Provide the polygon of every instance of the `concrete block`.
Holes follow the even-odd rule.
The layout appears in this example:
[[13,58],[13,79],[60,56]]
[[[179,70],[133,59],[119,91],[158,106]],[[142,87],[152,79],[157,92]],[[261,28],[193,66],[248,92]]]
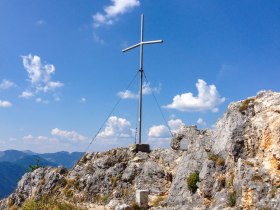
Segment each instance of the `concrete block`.
[[136,202],[139,206],[143,207],[147,207],[148,205],[148,199],[149,191],[147,190],[136,190]]

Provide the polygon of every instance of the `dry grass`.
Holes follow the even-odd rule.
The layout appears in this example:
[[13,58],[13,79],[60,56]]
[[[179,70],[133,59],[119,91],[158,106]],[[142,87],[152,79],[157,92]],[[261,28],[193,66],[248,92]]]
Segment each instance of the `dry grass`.
[[252,103],[256,100],[254,98],[251,98],[244,100],[241,104],[239,108],[239,112],[241,112],[245,111],[248,107],[248,106],[250,103],[251,101]]
[[159,204],[166,199],[166,196],[158,196],[157,198],[152,201],[151,200],[151,204],[153,207],[157,207],[161,205]]
[[22,210],[81,210],[81,208],[79,208],[73,204],[65,203],[67,202],[60,201],[54,198],[46,196],[44,196],[38,201],[33,200],[35,199],[30,199],[26,201],[25,202],[23,205]]

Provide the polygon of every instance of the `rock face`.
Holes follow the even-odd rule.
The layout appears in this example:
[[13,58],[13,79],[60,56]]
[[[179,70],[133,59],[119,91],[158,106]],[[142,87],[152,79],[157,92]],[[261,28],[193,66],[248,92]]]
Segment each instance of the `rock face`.
[[63,168],[41,168],[25,175],[19,183],[16,192],[0,202],[0,209],[5,209],[21,207],[30,198],[38,200],[45,196],[54,196],[58,199],[77,204],[81,207],[92,209],[94,205],[105,205],[105,209],[133,209],[136,190],[149,190],[149,204],[151,209],[244,209],[280,209],[280,93],[265,91],[252,98],[230,104],[228,109],[213,130],[198,130],[196,126],[182,126],[171,141],[171,149],[157,149],[147,153],[140,152],[136,153],[129,149],[114,149],[104,153],[87,153],[72,170],[68,171]]
[[32,172],[25,174],[19,183],[16,192],[12,194],[6,199],[0,202],[0,210],[5,209],[22,207],[28,199],[33,199],[38,202],[46,196],[50,197],[54,196],[57,199],[75,204],[82,208],[94,209],[93,204],[100,205],[106,205],[107,209],[114,209],[117,207],[123,209],[128,209],[126,204],[134,204],[136,190],[149,190],[149,193],[155,196],[160,196],[168,194],[175,171],[182,153],[168,149],[158,149],[154,150],[149,153],[143,153],[141,152],[135,153],[126,148],[119,148],[102,153],[88,153],[81,159],[73,169],[69,171],[64,168],[40,168]]
[[[231,207],[237,209],[280,209],[280,93],[266,91],[260,93],[256,96],[248,99],[230,104],[225,114],[217,123],[214,131],[199,131],[194,127],[187,127],[180,132],[172,139],[171,146],[180,144],[182,140],[188,141],[188,148],[179,164],[174,181],[173,181],[167,202],[167,206],[177,209],[193,209],[223,209]],[[193,194],[187,189],[186,180],[190,173],[196,171],[199,173],[198,191]],[[180,146],[174,147],[181,150]]]

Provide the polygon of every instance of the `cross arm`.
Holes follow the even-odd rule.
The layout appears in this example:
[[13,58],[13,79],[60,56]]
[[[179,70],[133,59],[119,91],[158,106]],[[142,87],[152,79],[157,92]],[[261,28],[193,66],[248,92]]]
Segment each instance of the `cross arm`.
[[122,52],[125,52],[135,48],[141,45],[150,44],[164,43],[163,42],[163,40],[155,40],[153,41],[147,41],[141,42],[130,47],[123,49]]
[[126,52],[127,51],[135,48],[141,45],[141,43],[137,43],[139,44],[136,44],[132,46],[122,50],[122,52]]
[[163,43],[163,40],[155,40],[153,41],[145,41],[140,44],[150,44]]

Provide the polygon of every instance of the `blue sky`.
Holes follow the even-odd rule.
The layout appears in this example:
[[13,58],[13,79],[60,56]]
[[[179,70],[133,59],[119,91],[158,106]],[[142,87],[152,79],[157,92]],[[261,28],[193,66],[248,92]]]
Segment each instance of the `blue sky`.
[[96,140],[88,150],[98,151],[120,146],[126,146],[134,141],[134,134],[137,123],[137,114],[138,76],[129,89],[125,90],[128,84],[137,72],[139,67],[139,48],[123,54],[121,50],[139,42],[140,34],[140,14],[145,13],[145,40],[164,39],[164,44],[144,46],[144,70],[149,80],[145,85],[143,107],[143,141],[154,146],[168,146],[170,138],[168,130],[152,97],[152,93],[156,96],[171,129],[176,130],[180,124],[190,125],[197,124],[199,128],[212,128],[218,118],[222,116],[229,103],[255,95],[259,90],[268,90],[279,91],[280,63],[280,0],[251,0],[241,1],[209,0],[205,1],[191,0],[162,0],[158,1],[140,0],[85,0],[81,1],[51,0],[1,0],[0,8],[0,150],[12,149],[31,150],[38,152],[53,152],[61,150],[72,151],[84,151],[91,139],[96,133],[119,98],[124,98],[105,124]]

